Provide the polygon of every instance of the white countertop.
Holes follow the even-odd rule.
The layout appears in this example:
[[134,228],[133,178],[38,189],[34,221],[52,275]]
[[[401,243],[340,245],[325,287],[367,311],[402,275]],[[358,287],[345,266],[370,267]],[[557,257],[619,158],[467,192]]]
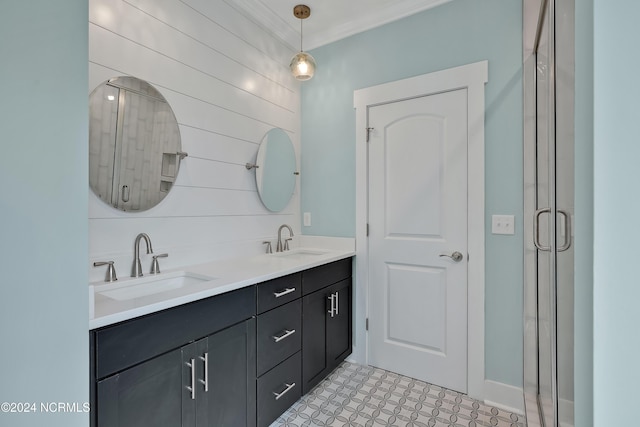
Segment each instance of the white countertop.
[[247,258],[218,261],[184,267],[167,271],[151,277],[157,278],[181,271],[215,278],[179,288],[130,299],[115,300],[100,293],[113,287],[121,287],[130,284],[134,285],[140,280],[133,278],[125,278],[113,283],[92,283],[90,287],[90,313],[89,330],[95,329],[169,308],[217,295],[325,264],[356,255],[354,248],[305,247],[292,249],[289,253],[268,254]]

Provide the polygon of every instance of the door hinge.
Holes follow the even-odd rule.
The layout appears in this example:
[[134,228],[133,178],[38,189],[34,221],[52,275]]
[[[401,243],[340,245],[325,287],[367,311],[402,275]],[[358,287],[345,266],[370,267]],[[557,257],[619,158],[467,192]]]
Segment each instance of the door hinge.
[[366,142],[369,142],[370,138],[370,132],[375,129],[372,127],[367,127],[366,130]]
[[366,318],[366,331],[370,330],[369,329],[369,320],[370,319]]
[[367,223],[366,226],[366,235],[368,238],[369,234],[369,223]]

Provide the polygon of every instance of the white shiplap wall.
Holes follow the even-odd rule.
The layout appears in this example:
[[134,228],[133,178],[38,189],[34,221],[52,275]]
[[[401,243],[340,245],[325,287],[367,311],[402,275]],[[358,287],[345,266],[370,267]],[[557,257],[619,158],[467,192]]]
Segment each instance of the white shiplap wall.
[[[245,163],[255,161],[259,142],[270,128],[279,127],[285,130],[293,141],[299,163],[300,107],[299,84],[289,75],[288,64],[293,51],[221,0],[89,0],[89,92],[109,78],[120,75],[131,75],[147,81],[159,90],[171,106],[179,123],[183,148],[190,155],[181,164],[179,175],[171,192],[159,205],[145,212],[133,214],[111,209],[91,193],[89,198],[90,264],[90,281],[98,281],[104,278],[104,267],[92,268],[92,262],[100,260],[115,260],[118,275],[123,278],[130,274],[135,236],[141,232],[149,233],[156,254],[169,253],[169,257],[161,260],[161,270],[212,260],[244,255],[254,255],[264,251],[262,240],[275,240],[278,226],[287,222],[299,235],[299,181],[290,204],[281,213],[271,213],[260,202],[256,189],[254,172],[245,170]],[[145,272],[151,265],[151,255],[144,255],[142,261]]]

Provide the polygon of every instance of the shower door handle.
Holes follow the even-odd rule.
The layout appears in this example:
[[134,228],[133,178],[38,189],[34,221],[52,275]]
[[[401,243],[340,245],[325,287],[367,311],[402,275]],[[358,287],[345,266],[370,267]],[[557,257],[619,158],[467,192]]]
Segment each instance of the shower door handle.
[[572,241],[571,218],[570,214],[564,210],[558,210],[558,213],[564,217],[565,223],[565,235],[564,244],[556,249],[559,252],[563,252],[567,250],[571,247]]
[[534,229],[533,240],[534,244],[538,250],[550,252],[552,247],[546,246],[541,245],[540,240],[539,220],[541,215],[544,213],[550,213],[552,209],[548,208],[543,208],[535,211],[534,216]]

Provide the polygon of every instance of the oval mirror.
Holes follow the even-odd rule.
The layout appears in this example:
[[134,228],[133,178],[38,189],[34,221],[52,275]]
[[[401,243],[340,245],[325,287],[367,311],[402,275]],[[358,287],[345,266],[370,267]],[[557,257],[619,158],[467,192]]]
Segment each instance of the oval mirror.
[[271,211],[278,212],[285,208],[293,194],[296,179],[296,160],[293,145],[289,137],[282,129],[274,128],[265,134],[259,146],[256,163],[256,182],[259,195],[264,206]]
[[172,187],[178,173],[180,161],[187,154],[182,152],[180,134],[177,121],[173,112],[163,96],[147,82],[133,77],[117,77],[104,82],[91,93],[89,101],[90,112],[89,129],[89,181],[91,189],[102,200],[113,207],[124,211],[137,212],[150,209],[164,199]]

